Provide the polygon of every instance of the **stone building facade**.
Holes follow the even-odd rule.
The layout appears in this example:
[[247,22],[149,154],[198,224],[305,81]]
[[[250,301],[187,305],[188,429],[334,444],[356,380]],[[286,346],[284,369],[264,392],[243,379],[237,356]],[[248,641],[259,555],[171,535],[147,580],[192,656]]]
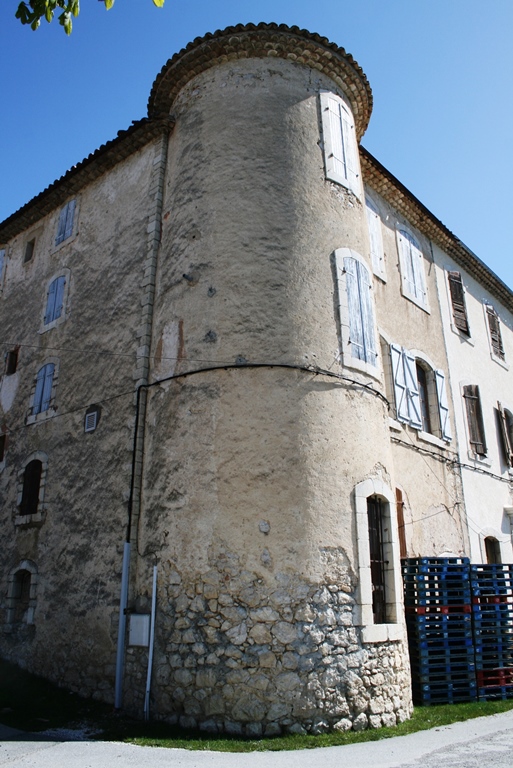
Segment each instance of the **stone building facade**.
[[[411,696],[400,570],[400,557],[470,553],[448,360],[436,257],[439,251],[461,263],[457,240],[359,144],[371,114],[372,96],[365,74],[349,54],[320,36],[282,25],[237,26],[196,40],[167,62],[152,87],[147,116],[90,156],[0,225],[2,263],[0,306],[5,332],[5,367],[0,386],[0,513],[6,556],[0,575],[1,655],[85,695],[93,695],[139,714],[149,705],[154,717],[209,731],[257,735],[392,725],[410,716]],[[499,282],[481,265],[492,294]],[[153,671],[150,695],[146,683],[149,657]],[[148,616],[155,598],[154,628]]]

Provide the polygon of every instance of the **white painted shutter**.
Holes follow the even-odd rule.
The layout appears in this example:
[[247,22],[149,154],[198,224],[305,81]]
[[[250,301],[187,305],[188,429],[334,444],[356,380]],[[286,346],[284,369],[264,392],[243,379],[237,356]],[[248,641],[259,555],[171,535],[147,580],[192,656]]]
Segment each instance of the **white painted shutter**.
[[409,423],[408,396],[404,370],[403,357],[403,351],[401,347],[395,344],[390,344],[390,350],[396,409],[396,416],[399,421]]
[[416,297],[415,284],[415,280],[411,258],[410,249],[410,242],[406,232],[399,231],[398,235],[399,251],[402,277],[404,292],[407,296]]
[[434,371],[438,401],[439,416],[442,440],[452,441],[452,434],[451,430],[445,377],[443,371],[439,370]]
[[410,241],[410,250],[415,287],[415,294],[417,299],[423,306],[427,306],[427,294],[426,289],[423,256],[415,241]]
[[339,104],[342,126],[342,139],[344,147],[344,155],[346,163],[346,177],[352,190],[355,191],[358,189],[358,164],[356,154],[356,140],[354,122],[352,114],[344,103],[340,100]]
[[408,404],[409,422],[411,426],[417,429],[422,429],[422,416],[416,369],[416,361],[414,356],[407,350],[403,348],[403,360],[408,399]]
[[346,286],[348,303],[349,323],[349,339],[351,347],[351,356],[361,360],[365,360],[365,348],[364,331],[362,319],[359,278],[358,268],[359,264],[355,259],[348,257],[344,257],[344,268],[346,276]]
[[350,110],[341,98],[331,93],[323,92],[320,96],[326,178],[336,182],[350,189],[358,195],[360,194],[359,168],[354,120]]
[[55,298],[55,302],[53,315],[52,319],[54,320],[60,317],[62,313],[64,291],[65,285],[65,277],[61,276],[53,282],[56,283]]
[[36,385],[34,397],[32,413],[35,415],[41,412],[42,408],[41,407],[43,396],[43,391],[45,379],[45,372],[46,365],[38,371],[36,381]]
[[381,220],[379,215],[370,201],[366,199],[366,210],[370,243],[370,253],[374,274],[385,280],[385,274],[384,253],[381,228]]
[[44,323],[45,325],[53,321],[55,317],[56,296],[57,290],[57,280],[53,280],[48,289],[46,309],[44,319]]
[[371,278],[368,269],[360,262],[356,262],[357,268],[359,289],[360,305],[362,320],[364,348],[364,358],[366,362],[372,365],[376,365],[377,352],[376,349],[376,339],[374,329],[374,319]]
[[331,150],[329,159],[334,176],[339,177],[341,180],[348,181],[346,147],[343,135],[343,127],[340,106],[340,102],[329,95],[327,98],[331,145]]
[[49,363],[41,370],[45,370],[44,382],[41,405],[41,412],[48,410],[50,406],[51,397],[53,381],[54,369],[55,367],[53,363]]

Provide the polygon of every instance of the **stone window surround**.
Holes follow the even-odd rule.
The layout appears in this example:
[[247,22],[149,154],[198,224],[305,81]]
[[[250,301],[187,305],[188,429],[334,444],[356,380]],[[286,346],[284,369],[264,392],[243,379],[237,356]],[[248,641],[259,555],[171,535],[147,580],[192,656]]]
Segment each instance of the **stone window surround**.
[[[372,269],[359,253],[349,248],[345,247],[336,249],[332,255],[333,265],[337,290],[336,300],[338,312],[337,322],[340,348],[340,362],[344,367],[360,371],[380,381],[382,377],[379,363],[380,353],[378,341],[378,333],[376,323],[376,313],[373,301],[373,325],[376,353],[376,364],[372,365],[351,355],[348,297],[343,262],[345,257],[352,258],[362,263],[369,272],[369,278],[372,274]],[[371,283],[371,291],[373,290]]]
[[[355,618],[355,623],[362,626],[362,639],[364,643],[374,643],[403,640],[404,636],[404,627],[399,542],[396,514],[394,514],[396,501],[395,494],[380,478],[370,478],[356,485],[354,492],[355,502],[359,587],[359,614]],[[387,582],[388,601],[396,618],[396,623],[374,624],[372,604],[372,588],[368,523],[367,500],[369,496],[378,496],[384,501],[388,516],[390,539],[388,546],[390,557]]]
[[[59,375],[59,368],[60,360],[56,357],[48,357],[38,367],[35,375],[33,381],[30,394],[30,407],[26,419],[26,424],[34,424],[45,420],[55,415],[55,399]],[[37,374],[42,367],[48,363],[53,363],[55,367],[52,382],[52,388],[49,408],[36,414],[32,414],[36,390]]]
[[13,628],[16,606],[16,597],[15,593],[16,581],[15,577],[18,572],[25,570],[31,574],[29,605],[26,618],[25,623],[30,625],[34,623],[34,616],[36,605],[36,599],[38,579],[38,573],[37,566],[31,560],[22,560],[10,573],[8,579],[7,608],[6,615],[6,620],[7,628]]
[[[45,521],[47,504],[44,501],[48,469],[48,455],[41,451],[35,451],[26,458],[23,468],[17,474],[17,494],[16,511],[13,523],[17,526],[41,523]],[[42,464],[42,469],[39,490],[39,498],[37,512],[32,515],[24,515],[20,514],[20,507],[22,502],[25,468],[32,460],[39,460]]]
[[[56,272],[46,281],[39,333],[42,334],[61,324],[66,320],[69,313],[69,295],[71,276],[71,271],[67,268],[63,268]],[[62,310],[59,317],[46,324],[44,324],[48,297],[48,292],[51,284],[60,277],[65,276],[65,282],[62,303]]]

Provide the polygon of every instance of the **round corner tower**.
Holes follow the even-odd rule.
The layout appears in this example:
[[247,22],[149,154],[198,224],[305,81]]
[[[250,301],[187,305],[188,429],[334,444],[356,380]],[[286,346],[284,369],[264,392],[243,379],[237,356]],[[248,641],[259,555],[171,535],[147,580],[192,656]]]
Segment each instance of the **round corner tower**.
[[[357,146],[369,120],[373,98],[364,73],[348,53],[317,35],[285,25],[264,24],[232,27],[194,41],[166,64],[154,83],[149,102],[149,119],[170,116],[174,126],[163,150],[161,235],[153,310],[150,382],[144,421],[144,453],[134,589],[143,598],[150,586],[149,567],[158,562],[159,574],[153,713],[186,726],[258,736],[293,729],[318,731],[394,724],[410,714],[411,700],[400,582],[388,419],[369,281],[369,240]],[[372,519],[380,518],[383,554],[381,594],[371,565]]]

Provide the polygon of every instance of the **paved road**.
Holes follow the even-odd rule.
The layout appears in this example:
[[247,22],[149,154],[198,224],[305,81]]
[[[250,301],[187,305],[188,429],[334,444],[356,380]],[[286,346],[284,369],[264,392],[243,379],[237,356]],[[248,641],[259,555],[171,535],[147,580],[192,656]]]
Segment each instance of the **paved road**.
[[236,753],[200,752],[141,747],[119,743],[88,741],[42,741],[40,736],[20,733],[0,726],[0,766],[17,768],[344,768],[449,768],[513,768],[513,711],[498,715],[471,720],[407,736],[361,744],[290,752]]

